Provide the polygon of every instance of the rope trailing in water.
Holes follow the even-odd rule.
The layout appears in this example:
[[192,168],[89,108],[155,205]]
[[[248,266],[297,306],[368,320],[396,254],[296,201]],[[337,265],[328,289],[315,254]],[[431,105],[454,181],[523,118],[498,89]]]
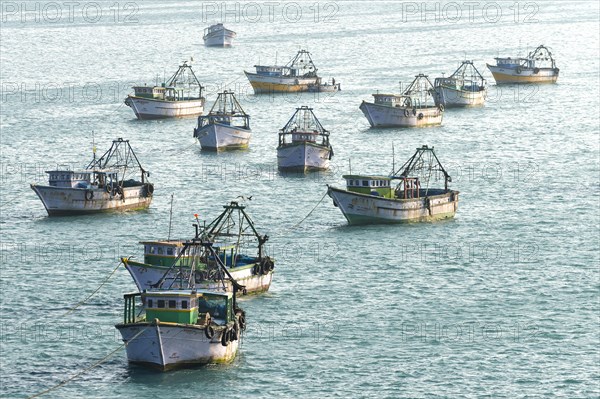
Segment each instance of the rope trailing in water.
[[306,220],[316,209],[321,203],[326,196],[327,196],[327,192],[325,192],[325,193],[318,202],[306,216],[297,223],[291,227],[285,230],[281,233],[279,234],[283,234],[296,228]]
[[120,261],[117,265],[98,287],[87,297],[83,300],[78,303],[70,309],[64,314],[58,317],[58,319],[65,317],[71,313],[86,302],[102,288],[107,281],[111,278],[113,274],[117,271],[121,264],[121,262]]
[[124,347],[141,335],[144,331],[150,327],[150,325],[139,332],[130,340],[126,343],[120,345],[108,354],[90,366],[82,370],[71,377],[45,390],[40,392],[33,395],[28,398],[29,399],[35,398],[57,389],[65,385],[80,376],[98,366],[103,363],[115,354],[116,352]]

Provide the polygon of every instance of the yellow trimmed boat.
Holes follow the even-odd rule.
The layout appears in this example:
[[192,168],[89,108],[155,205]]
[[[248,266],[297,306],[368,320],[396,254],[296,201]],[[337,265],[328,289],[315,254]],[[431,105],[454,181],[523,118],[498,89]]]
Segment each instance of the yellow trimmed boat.
[[558,78],[560,70],[556,67],[556,63],[549,49],[543,45],[540,45],[525,58],[496,57],[496,65],[487,64],[488,69],[490,70],[497,84],[532,83],[555,83]]

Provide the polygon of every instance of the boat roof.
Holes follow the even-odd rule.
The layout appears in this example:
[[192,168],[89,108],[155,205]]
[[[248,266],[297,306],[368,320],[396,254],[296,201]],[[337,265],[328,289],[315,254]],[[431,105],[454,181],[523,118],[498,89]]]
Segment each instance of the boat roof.
[[395,94],[381,93],[375,93],[377,94],[372,94],[372,96],[377,97],[395,97],[399,98],[406,97],[410,97],[406,95]]
[[370,179],[387,180],[391,180],[395,179],[394,177],[379,175],[357,175],[351,174],[353,175],[343,175],[342,178],[347,179]]
[[233,292],[221,292],[209,290],[202,290],[198,289],[196,290],[166,290],[148,291],[144,291],[141,295],[154,295],[177,296],[188,296],[195,293],[196,294],[205,295],[205,294],[225,297],[230,298],[233,296]]
[[148,244],[163,245],[178,246],[183,246],[187,240],[150,240],[146,241],[139,241],[140,244]]
[[[150,240],[146,241],[139,241],[140,244],[145,245],[157,245],[177,247],[183,247],[190,240]],[[213,247],[221,249],[229,249],[234,247],[236,245],[214,242],[212,244]]]
[[53,170],[45,171],[45,173],[67,173],[71,174],[80,173],[99,173],[103,174],[118,173],[118,170],[110,169],[81,169],[77,170]]

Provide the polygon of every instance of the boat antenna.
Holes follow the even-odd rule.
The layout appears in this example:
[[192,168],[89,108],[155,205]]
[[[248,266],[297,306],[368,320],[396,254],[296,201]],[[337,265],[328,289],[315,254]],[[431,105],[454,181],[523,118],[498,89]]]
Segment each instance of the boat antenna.
[[92,144],[93,158],[93,162],[97,161],[96,160],[96,153],[97,149],[95,144],[94,135],[94,131],[92,131]]
[[394,174],[396,169],[395,168],[395,157],[394,144],[392,141],[392,171],[392,175]]
[[172,227],[172,218],[173,204],[174,194],[171,195],[170,210],[169,228],[168,231],[168,237],[167,241],[170,240],[170,236]]
[[278,53],[276,50],[276,58],[275,65],[277,65]]
[[351,158],[348,159],[349,165],[349,174],[352,174],[351,163]]

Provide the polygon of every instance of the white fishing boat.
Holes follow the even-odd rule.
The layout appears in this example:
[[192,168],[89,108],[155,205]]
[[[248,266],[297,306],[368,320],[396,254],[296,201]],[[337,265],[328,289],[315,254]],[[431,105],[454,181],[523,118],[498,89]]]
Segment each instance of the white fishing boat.
[[[228,291],[233,291],[232,281],[225,280],[219,264],[223,265],[234,280],[244,287],[241,293],[246,294],[260,293],[268,290],[273,278],[274,260],[265,254],[264,245],[270,237],[258,234],[253,222],[247,214],[244,206],[234,201],[224,207],[224,211],[213,221],[200,231],[196,231],[195,239],[200,239],[213,243],[212,247],[219,260],[209,257],[197,259],[195,266],[195,284],[197,288],[212,290],[224,289]],[[140,292],[150,289],[163,276],[173,281],[173,288],[182,288],[176,278],[177,268],[172,268],[173,264],[190,269],[194,254],[185,252],[186,240],[149,240],[140,242],[144,248],[144,257],[142,262],[123,258],[123,263],[135,282]],[[165,274],[170,270],[171,275]]]
[[199,140],[202,149],[215,151],[222,150],[247,148],[251,137],[250,121],[250,116],[246,114],[237,100],[233,92],[229,91],[225,91],[220,93],[209,113],[198,117],[198,122],[197,126],[194,130],[193,136]]
[[304,172],[314,170],[324,170],[329,168],[331,158],[333,157],[333,150],[329,140],[329,131],[324,128],[314,114],[313,109],[305,106],[296,109],[296,111],[279,133],[279,144],[277,151],[278,168],[281,170],[287,170],[300,171]]
[[[349,224],[399,223],[431,221],[454,217],[458,206],[458,198],[459,192],[448,188],[448,184],[452,180],[439,161],[432,147],[423,146],[398,170],[389,175],[343,175],[346,182],[346,190],[328,186],[328,194],[333,200],[333,204],[340,209]],[[430,187],[441,176],[444,180],[444,188]]]
[[519,57],[515,58],[507,57],[495,57],[496,65],[487,64],[488,69],[490,70],[497,84],[532,83],[556,83],[560,71],[555,62],[550,51],[547,47],[540,45],[524,58]]
[[84,170],[59,170],[45,171],[49,176],[49,185],[31,184],[31,187],[40,199],[50,216],[60,216],[86,214],[118,210],[137,210],[147,208],[152,201],[154,186],[148,182],[149,172],[144,170],[128,141],[120,138],[113,141],[109,150],[97,160],[95,145],[93,152],[93,159]]
[[238,35],[233,31],[224,27],[223,23],[218,23],[205,29],[204,32],[203,38],[205,46],[210,47],[231,47],[233,43],[233,39]]
[[373,103],[363,101],[359,108],[360,108],[372,127],[421,127],[441,125],[443,117],[444,107],[442,104],[436,106],[431,98],[433,86],[426,75],[419,74],[402,95],[388,94],[373,94],[374,99]]
[[200,115],[204,110],[205,99],[202,94],[203,88],[193,71],[191,66],[185,60],[177,71],[167,82],[154,86],[133,86],[134,94],[129,96],[124,100],[127,106],[131,107],[138,119],[154,119],[178,117],[193,116]]
[[447,78],[443,77],[436,78],[434,81],[434,99],[437,106],[442,105],[446,107],[463,107],[484,105],[487,93],[487,86],[486,81],[474,65],[472,61],[465,60],[455,72]]
[[[201,290],[196,287],[194,275],[196,262],[200,259],[212,256],[218,260],[211,243],[193,240],[185,243],[182,250],[192,261],[188,268],[175,265],[149,289],[142,292],[124,295],[124,313],[123,322],[115,325],[125,344],[128,362],[164,370],[195,365],[231,362],[237,354],[241,335],[246,326],[244,312],[237,306],[236,292],[243,288],[233,281],[234,287],[233,292],[224,292]],[[181,288],[173,288],[174,281],[178,281]],[[168,278],[174,274],[175,279]]]
[[321,79],[317,74],[317,69],[313,61],[309,52],[305,50],[300,50],[288,63],[282,66],[274,65],[265,66],[263,65],[255,65],[256,73],[244,71],[256,94],[266,93],[285,92],[327,91],[332,91],[339,90],[339,84],[330,86],[326,84],[321,84]]

